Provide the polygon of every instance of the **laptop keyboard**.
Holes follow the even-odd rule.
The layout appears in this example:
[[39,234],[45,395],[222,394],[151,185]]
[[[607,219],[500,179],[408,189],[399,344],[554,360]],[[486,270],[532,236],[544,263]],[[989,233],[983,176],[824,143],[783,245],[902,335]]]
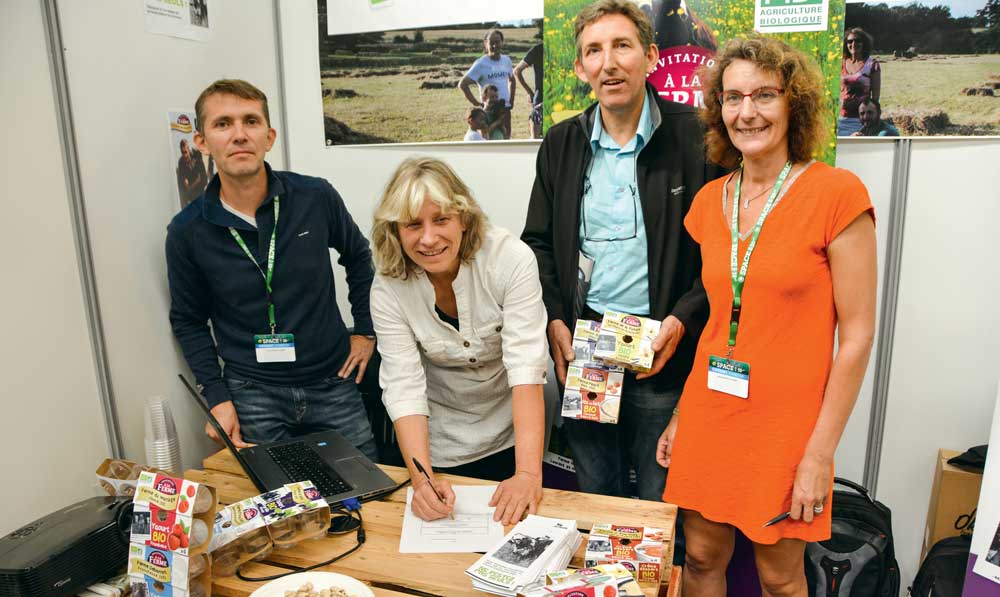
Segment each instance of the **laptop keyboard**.
[[332,496],[349,491],[354,488],[339,475],[313,450],[303,442],[298,442],[269,448],[267,450],[275,462],[292,481],[311,481],[317,488],[323,496]]

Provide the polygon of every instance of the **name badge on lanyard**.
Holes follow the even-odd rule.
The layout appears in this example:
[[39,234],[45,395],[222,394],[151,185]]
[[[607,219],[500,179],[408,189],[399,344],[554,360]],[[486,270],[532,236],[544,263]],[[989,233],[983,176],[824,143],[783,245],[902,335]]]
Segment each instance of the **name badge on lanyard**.
[[745,399],[749,398],[750,364],[731,358],[735,349],[742,307],[742,293],[746,278],[751,255],[755,247],[765,220],[771,210],[792,166],[791,162],[787,162],[779,174],[767,201],[763,207],[752,231],[751,239],[744,256],[741,267],[737,269],[739,236],[739,202],[742,178],[742,168],[736,180],[733,201],[731,227],[731,278],[733,293],[727,355],[723,357],[713,355],[709,357],[707,384],[709,389]]
[[257,363],[293,362],[296,360],[294,334],[265,334],[263,335],[254,335],[254,340],[256,357]]
[[268,251],[267,272],[263,271],[239,234],[233,227],[228,228],[236,242],[261,273],[264,279],[267,298],[268,321],[271,334],[257,334],[253,336],[256,359],[258,363],[292,362],[296,360],[294,334],[276,334],[275,307],[272,300],[272,292],[271,281],[273,277],[275,258],[276,232],[278,224],[279,210],[279,196],[274,197],[274,223]]
[[710,355],[708,373],[708,388],[744,399],[748,398],[749,390],[750,368],[749,364],[731,359]]

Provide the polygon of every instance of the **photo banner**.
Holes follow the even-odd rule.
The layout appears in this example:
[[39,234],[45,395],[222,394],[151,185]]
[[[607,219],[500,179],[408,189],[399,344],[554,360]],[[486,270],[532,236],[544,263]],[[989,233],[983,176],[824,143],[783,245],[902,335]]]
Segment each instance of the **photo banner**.
[[[828,103],[830,137],[817,158],[833,165],[836,148],[835,138],[839,100],[844,14],[844,0],[657,0],[636,2],[649,17],[654,27],[660,59],[648,79],[664,99],[701,107],[705,104],[697,69],[713,66],[716,50],[731,38],[752,33],[755,29],[783,40],[815,60],[823,72]],[[589,86],[578,79],[574,70],[575,50],[574,21],[580,9],[589,4],[589,0],[545,0],[545,75],[544,98],[545,127],[575,115],[594,102],[594,96]]]
[[[877,84],[855,89],[855,93],[870,93],[880,104],[883,130],[886,124],[901,136],[1000,136],[1000,0],[935,0],[929,3],[880,0],[876,2],[847,2],[845,24],[848,37],[859,37],[862,44],[870,43],[852,64],[845,59],[845,87],[851,77],[848,71],[859,69],[876,73]],[[859,114],[846,103],[840,115],[839,132],[840,136],[855,135],[862,125]],[[861,28],[862,33],[850,33],[855,28]]]
[[[536,126],[531,124],[535,103],[527,92],[536,90],[535,72],[541,73],[541,56],[543,4],[541,0],[468,0],[458,3],[442,0],[419,2],[399,0],[317,0],[320,74],[325,144],[330,145],[528,140],[541,134],[541,100],[537,102]],[[516,67],[526,60],[533,61],[537,55],[538,70],[525,63],[515,76]]]

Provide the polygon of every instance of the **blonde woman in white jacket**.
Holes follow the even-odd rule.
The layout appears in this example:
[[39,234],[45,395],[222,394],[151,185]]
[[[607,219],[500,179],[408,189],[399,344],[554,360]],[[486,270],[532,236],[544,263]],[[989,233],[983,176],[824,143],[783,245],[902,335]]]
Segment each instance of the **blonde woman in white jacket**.
[[[491,226],[466,186],[446,163],[429,157],[405,160],[393,175],[375,211],[372,239],[377,272],[371,294],[371,310],[382,360],[380,378],[385,406],[391,419],[414,486],[413,513],[427,521],[450,515],[455,495],[447,481],[434,477],[432,470],[500,481],[490,504],[496,506],[495,518],[507,525],[536,510],[542,494],[541,463],[544,433],[543,386],[547,369],[546,318],[535,258],[529,247],[507,231]],[[416,469],[415,460],[428,470],[430,482]]]

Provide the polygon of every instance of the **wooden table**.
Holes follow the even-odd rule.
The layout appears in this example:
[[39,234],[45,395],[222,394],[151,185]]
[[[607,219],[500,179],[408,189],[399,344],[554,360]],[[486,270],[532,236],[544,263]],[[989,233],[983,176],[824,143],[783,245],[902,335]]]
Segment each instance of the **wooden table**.
[[[406,494],[404,488],[378,501],[365,503],[363,507],[366,541],[361,549],[340,561],[320,569],[348,575],[370,585],[377,597],[437,596],[446,597],[482,597],[487,594],[473,589],[470,578],[463,571],[481,556],[474,553],[444,554],[402,554],[398,551]],[[677,511],[676,506],[664,503],[602,496],[545,488],[538,515],[575,520],[581,532],[588,533],[595,521],[629,525],[665,528],[665,578],[658,592],[654,586],[645,590],[648,596],[679,597],[680,569],[671,566],[674,547],[673,534]],[[263,576],[283,572],[290,565],[305,567],[328,559],[355,545],[354,532],[347,535],[306,541],[292,549],[273,551],[264,562],[245,564],[242,571],[249,576]],[[188,470],[185,478],[215,487],[221,504],[226,505],[260,493],[230,453],[225,449],[203,460],[204,470]],[[242,581],[234,577],[214,579],[212,595],[226,597],[241,597],[249,595],[262,584]],[[496,482],[444,475],[453,485],[484,485]],[[398,482],[409,477],[405,468],[382,466],[383,471]],[[586,540],[570,562],[573,567],[582,567]]]

